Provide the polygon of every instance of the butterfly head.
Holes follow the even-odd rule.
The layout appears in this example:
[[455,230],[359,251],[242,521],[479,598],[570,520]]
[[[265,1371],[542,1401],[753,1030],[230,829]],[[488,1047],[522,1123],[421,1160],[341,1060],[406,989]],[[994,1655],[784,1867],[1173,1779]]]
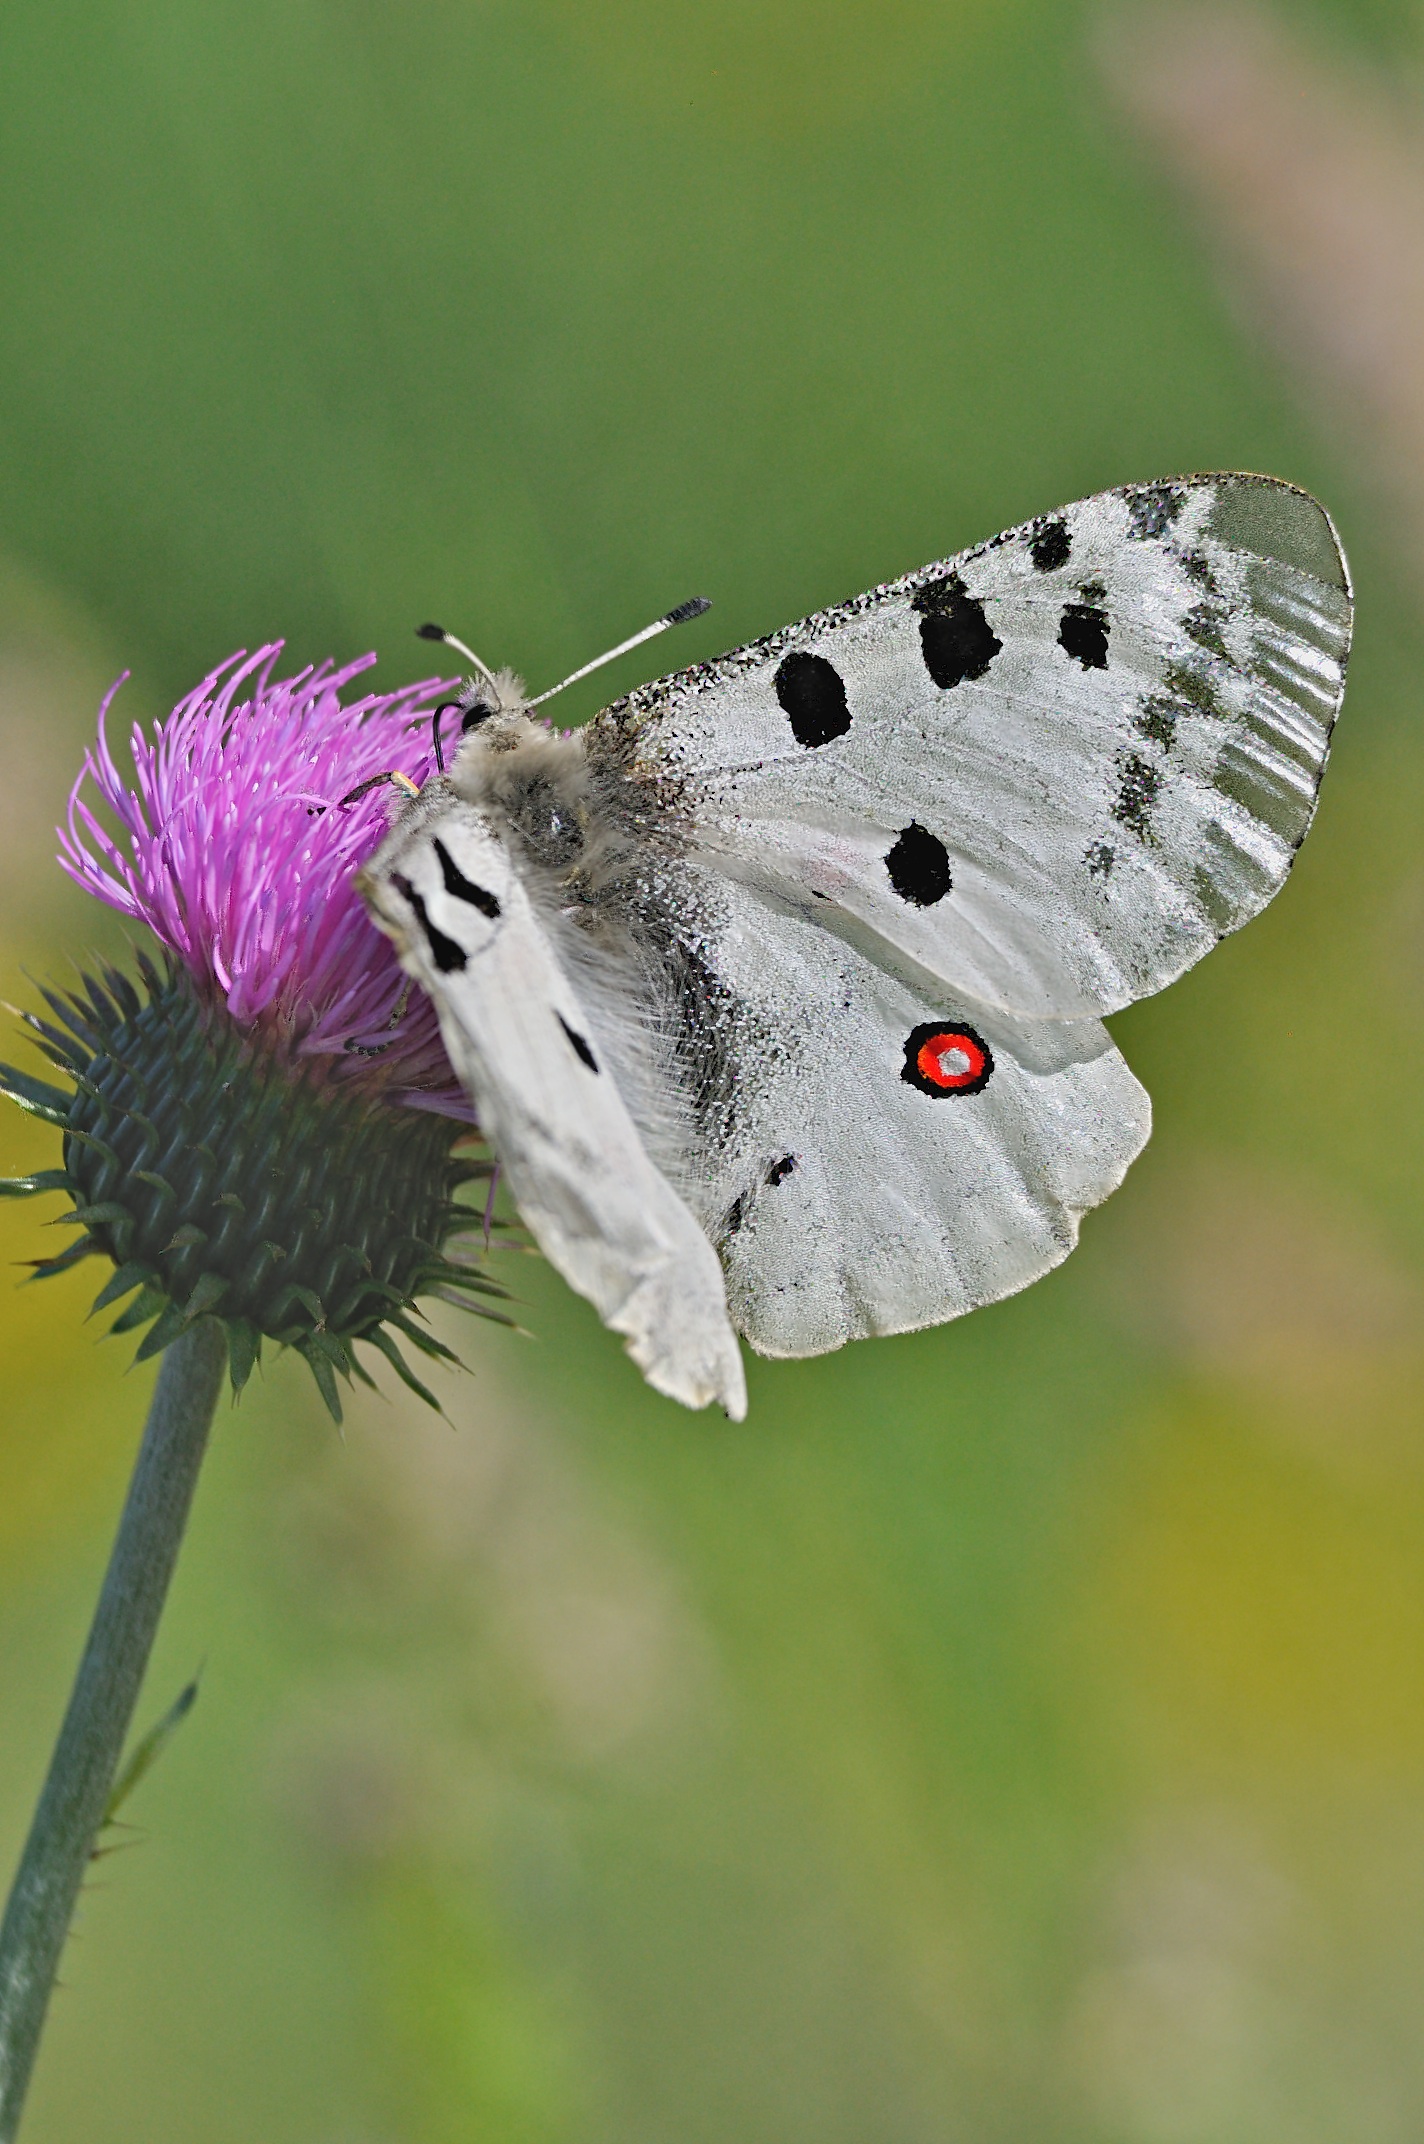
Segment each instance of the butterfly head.
[[518,723],[527,717],[529,702],[523,682],[511,669],[502,670],[469,679],[456,700],[445,704],[457,717],[460,737],[467,737],[473,732],[491,725],[491,733]]
[[441,702],[432,712],[432,736],[437,769],[442,775],[453,765],[467,739],[476,734],[493,749],[507,748],[521,728],[528,725],[528,699],[522,680],[508,668],[493,673],[482,668],[479,675],[468,680],[455,698]]

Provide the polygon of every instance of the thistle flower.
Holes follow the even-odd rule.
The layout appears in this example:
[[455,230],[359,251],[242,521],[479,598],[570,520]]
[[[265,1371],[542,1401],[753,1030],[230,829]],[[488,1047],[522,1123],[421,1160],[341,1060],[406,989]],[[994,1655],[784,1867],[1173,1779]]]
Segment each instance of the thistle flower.
[[[116,1265],[94,1308],[130,1299],[111,1330],[148,1328],[137,1354],[155,1355],[206,1314],[225,1324],[233,1389],[243,1386],[267,1339],[299,1349],[338,1420],[337,1374],[370,1380],[353,1347],[368,1342],[426,1399],[394,1335],[435,1356],[450,1354],[412,1314],[417,1294],[445,1294],[473,1308],[502,1290],[459,1257],[453,1233],[473,1219],[455,1191],[492,1166],[452,1151],[472,1134],[467,1103],[447,1064],[431,1004],[408,984],[352,888],[353,873],[384,834],[389,791],[378,789],[345,808],[340,801],[374,774],[425,775],[438,681],[343,701],[342,694],[375,658],[273,679],[280,643],[220,665],[150,735],[132,730],[133,782],[121,775],[104,731],[112,690],[71,797],[59,861],[82,887],[155,933],[161,957],[137,956],[138,982],[109,969],[71,994],[44,992],[53,1019],[22,1015],[74,1091],[0,1066],[0,1092],[64,1130],[63,1166],[3,1186],[12,1196],[51,1189],[70,1193],[79,1238],[59,1256],[34,1262],[40,1277],[102,1252]],[[106,806],[119,831],[108,832],[96,806]]]

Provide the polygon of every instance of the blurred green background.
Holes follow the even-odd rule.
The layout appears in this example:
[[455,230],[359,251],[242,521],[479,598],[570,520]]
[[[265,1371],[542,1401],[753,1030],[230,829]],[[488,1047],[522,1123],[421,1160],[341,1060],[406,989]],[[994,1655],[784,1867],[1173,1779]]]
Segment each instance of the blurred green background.
[[[27,2120],[39,2144],[1402,2144],[1424,2132],[1424,1306],[1420,552],[1408,514],[1424,483],[1374,381],[1415,378],[1420,351],[1392,283],[1424,269],[1299,208],[1328,146],[1332,200],[1372,231],[1424,45],[1417,0],[1345,0],[1278,10],[1254,75],[1226,15],[1098,16],[1058,0],[108,0],[11,0],[0,16],[0,971],[12,999],[117,934],[53,866],[51,830],[107,678],[129,665],[128,713],[154,714],[232,648],[283,633],[297,658],[379,648],[388,685],[425,671],[411,626],[434,614],[540,686],[695,590],[717,600],[676,651],[689,661],[1097,487],[1202,466],[1268,469],[1317,489],[1337,514],[1359,582],[1358,659],[1318,826],[1280,903],[1169,994],[1114,1023],[1157,1108],[1155,1142],[1067,1267],[1021,1298],[938,1332],[753,1372],[748,1424],[689,1417],[643,1390],[612,1338],[532,1260],[517,1268],[535,1343],[470,1328],[443,1424],[396,1399],[354,1406],[340,1442],[293,1362],[223,1416],[144,1705],[151,1718],[203,1662],[200,1707],[131,1809],[138,1830],[86,1893]],[[84,1326],[85,1276],[0,1296],[0,1845],[9,1875],[92,1601],[151,1376]],[[47,1165],[52,1135],[7,1121],[5,1166]],[[11,1260],[54,1245],[25,1207],[2,1215]],[[1332,245],[1359,270],[1331,357]],[[647,674],[626,663],[573,713]]]

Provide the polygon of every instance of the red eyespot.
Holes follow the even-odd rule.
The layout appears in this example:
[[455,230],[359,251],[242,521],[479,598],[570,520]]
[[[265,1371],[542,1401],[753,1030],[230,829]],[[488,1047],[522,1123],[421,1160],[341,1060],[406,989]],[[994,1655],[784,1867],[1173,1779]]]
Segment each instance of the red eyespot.
[[902,1077],[919,1091],[936,1098],[954,1094],[963,1095],[983,1091],[994,1069],[994,1061],[988,1045],[973,1029],[961,1026],[927,1024],[917,1027],[906,1041]]
[[917,1066],[923,1076],[933,1084],[948,1089],[959,1089],[976,1081],[984,1071],[985,1053],[973,1038],[963,1033],[946,1031],[933,1036],[921,1046],[917,1054]]

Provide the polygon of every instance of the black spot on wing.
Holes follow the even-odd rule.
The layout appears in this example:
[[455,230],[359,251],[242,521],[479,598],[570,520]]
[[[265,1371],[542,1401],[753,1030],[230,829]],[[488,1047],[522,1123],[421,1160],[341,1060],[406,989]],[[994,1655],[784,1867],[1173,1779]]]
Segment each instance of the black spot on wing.
[[952,890],[952,878],[948,855],[943,843],[917,822],[911,822],[899,835],[885,858],[887,871],[894,891],[903,901],[921,907],[934,906]]
[[1107,667],[1109,623],[1106,611],[1096,603],[1070,603],[1065,607],[1060,623],[1058,639],[1066,654],[1079,662],[1084,669]]
[[796,1157],[790,1153],[783,1155],[768,1167],[765,1177],[765,1183],[768,1188],[774,1188],[795,1170],[797,1166]]
[[424,900],[409,879],[399,874],[392,874],[392,882],[411,907],[424,933],[434,964],[439,972],[448,973],[463,970],[468,962],[465,950],[436,926],[429,917]]
[[983,677],[1003,645],[988,623],[983,604],[969,594],[958,574],[951,574],[925,583],[912,599],[912,607],[920,616],[920,631],[923,660],[934,683],[943,690]]
[[1135,753],[1128,753],[1119,760],[1120,784],[1119,793],[1112,807],[1112,815],[1143,842],[1152,839],[1152,812],[1165,783],[1161,770]]
[[492,921],[502,914],[500,902],[494,894],[467,879],[455,863],[443,841],[436,837],[433,846],[441,867],[444,886],[448,893],[472,906]]
[[560,1026],[579,1060],[591,1071],[597,1074],[599,1069],[595,1056],[587,1040],[565,1020],[561,1014],[556,1013]]
[[796,741],[808,749],[819,747],[846,733],[852,725],[843,681],[833,666],[825,657],[798,650],[786,656],[775,671],[774,685],[778,701],[787,715]]
[[1034,568],[1041,572],[1053,571],[1067,562],[1071,551],[1071,535],[1065,521],[1059,519],[1045,522],[1036,528],[1030,540],[1030,554]]
[[1125,493],[1130,535],[1141,540],[1159,539],[1164,536],[1181,513],[1185,500],[1185,494],[1182,488],[1164,484],[1137,488]]

